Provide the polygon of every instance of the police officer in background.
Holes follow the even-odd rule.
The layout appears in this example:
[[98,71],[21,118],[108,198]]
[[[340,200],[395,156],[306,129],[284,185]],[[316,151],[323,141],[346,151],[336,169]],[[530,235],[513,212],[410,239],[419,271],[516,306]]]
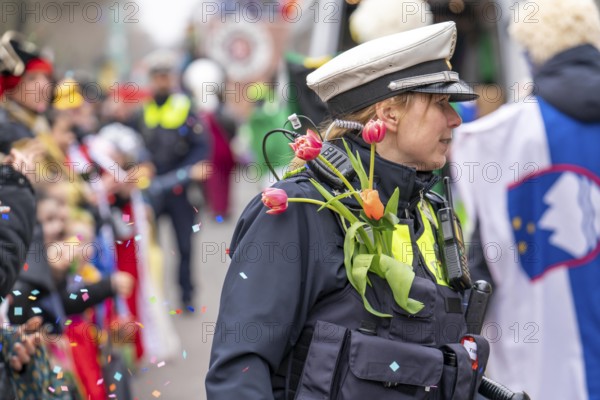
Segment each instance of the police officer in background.
[[[206,384],[208,400],[253,399],[453,399],[472,399],[487,361],[489,346],[483,338],[473,335],[469,353],[461,343],[467,330],[462,305],[462,293],[450,285],[441,257],[436,235],[441,223],[434,211],[443,207],[443,200],[429,192],[438,179],[432,172],[444,164],[454,128],[462,121],[449,102],[473,100],[476,96],[451,68],[450,59],[454,50],[457,34],[454,22],[446,22],[384,37],[359,45],[328,62],[307,77],[308,84],[326,104],[333,117],[365,125],[371,119],[380,121],[388,131],[382,141],[376,144],[375,169],[375,186],[385,205],[395,189],[399,188],[398,223],[394,232],[395,258],[411,266],[415,274],[409,296],[423,303],[425,307],[413,316],[397,305],[387,281],[370,272],[366,296],[373,308],[393,317],[379,317],[367,311],[359,294],[349,282],[344,264],[344,231],[335,214],[306,203],[291,203],[281,215],[268,215],[259,195],[253,199],[240,218],[230,246],[231,263],[224,284]],[[274,184],[289,196],[323,200],[308,178],[320,179],[318,171],[313,168]],[[368,169],[371,150],[358,131],[334,126],[327,137],[331,144],[340,146],[342,136]],[[358,213],[360,206],[352,197],[342,200]]]
[[[195,171],[194,180],[203,180],[209,168],[203,168],[202,161],[208,159],[210,155],[209,142],[203,126],[194,114],[190,98],[183,94],[175,91],[177,84],[177,76],[175,72],[176,60],[172,53],[160,50],[149,55],[147,61],[149,67],[150,87],[153,97],[144,105],[133,126],[142,134],[157,176],[172,173],[187,175]],[[168,215],[172,222],[175,232],[180,256],[178,278],[181,294],[181,300],[184,311],[192,303],[194,291],[191,269],[191,238],[196,212],[188,199],[186,191],[188,185],[177,185],[172,190],[164,192],[159,198],[154,198],[153,203],[157,220],[163,214]],[[191,170],[192,166],[200,167]]]

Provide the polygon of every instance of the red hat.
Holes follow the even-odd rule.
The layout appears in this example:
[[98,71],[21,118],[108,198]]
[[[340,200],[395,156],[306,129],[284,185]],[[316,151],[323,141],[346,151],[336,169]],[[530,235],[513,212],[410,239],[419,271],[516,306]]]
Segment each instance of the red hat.
[[[41,72],[46,74],[49,76],[51,75],[53,70],[52,65],[49,61],[41,58],[33,58],[26,63],[24,73],[31,72]],[[17,86],[21,79],[23,75],[17,76],[9,74],[0,75],[0,96],[4,91],[8,91],[13,89]]]

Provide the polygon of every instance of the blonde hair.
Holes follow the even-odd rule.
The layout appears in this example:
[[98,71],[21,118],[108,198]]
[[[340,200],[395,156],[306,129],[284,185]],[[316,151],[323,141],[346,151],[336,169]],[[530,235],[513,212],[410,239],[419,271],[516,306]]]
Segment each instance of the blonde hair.
[[[364,125],[372,119],[376,119],[376,106],[380,103],[386,103],[386,105],[399,105],[405,112],[409,107],[410,101],[413,97],[411,93],[405,93],[386,99],[355,112],[348,114],[339,119],[356,122]],[[332,141],[343,137],[351,131],[346,128],[335,125],[333,125],[327,135],[327,141]],[[296,157],[293,158],[288,167],[289,172],[302,167],[307,163],[303,160]],[[319,131],[324,136],[326,132],[332,124],[333,120],[329,119],[323,122],[319,127]]]
[[587,44],[591,44],[600,49],[600,17],[598,8],[593,0],[537,0],[529,2],[520,2],[519,11],[515,16],[516,20],[509,29],[511,36],[526,49],[535,65],[541,65],[557,54],[574,47]]

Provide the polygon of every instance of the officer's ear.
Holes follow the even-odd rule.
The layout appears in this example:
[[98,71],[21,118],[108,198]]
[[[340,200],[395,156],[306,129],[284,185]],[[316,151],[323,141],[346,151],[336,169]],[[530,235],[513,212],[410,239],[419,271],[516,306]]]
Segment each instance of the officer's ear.
[[399,108],[392,102],[388,100],[384,100],[375,104],[375,109],[377,117],[380,120],[385,124],[387,132],[397,132],[398,128],[398,124],[400,119],[400,115]]

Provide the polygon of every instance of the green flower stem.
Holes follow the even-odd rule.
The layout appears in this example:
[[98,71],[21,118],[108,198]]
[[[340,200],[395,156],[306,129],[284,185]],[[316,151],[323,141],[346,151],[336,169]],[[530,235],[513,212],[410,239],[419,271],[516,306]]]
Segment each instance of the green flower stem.
[[[317,200],[304,198],[288,198],[288,202],[304,203],[308,203],[323,206],[325,205],[325,202]],[[325,206],[331,210],[336,212],[341,215],[343,215],[336,208],[330,205]]]
[[[334,172],[336,176],[340,178],[347,188],[351,191],[355,191],[355,189],[346,178],[342,175],[340,171],[336,168],[325,158],[321,155],[317,157],[322,161]],[[362,207],[363,207],[363,203],[362,199],[358,193],[354,193],[354,196],[360,205]]]
[[[349,210],[344,207],[339,209],[331,205],[327,205],[326,207],[331,210],[339,214],[351,223],[351,224],[358,221],[358,218],[352,214]],[[360,228],[357,233],[360,235],[362,240],[370,253],[374,253],[374,247],[369,237],[364,229]],[[325,202],[313,199],[301,198],[288,198],[288,202],[305,203],[313,204],[321,206],[325,205]]]
[[373,142],[371,145],[370,159],[369,176],[369,189],[373,188],[374,171],[375,153],[375,145]]

